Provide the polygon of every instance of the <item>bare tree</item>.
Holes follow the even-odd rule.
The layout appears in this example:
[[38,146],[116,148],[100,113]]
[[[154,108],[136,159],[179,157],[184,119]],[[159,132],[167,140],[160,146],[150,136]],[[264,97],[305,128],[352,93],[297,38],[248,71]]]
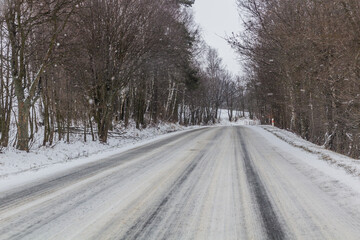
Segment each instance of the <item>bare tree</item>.
[[359,70],[358,52],[359,27],[358,23],[359,4],[356,0],[336,0],[330,4],[325,1],[298,1],[280,0],[274,1],[248,0],[238,2],[243,13],[247,14],[246,29],[244,34],[234,36],[228,40],[238,51],[242,55],[248,59],[249,75],[251,90],[254,94],[257,114],[265,123],[270,116],[275,117],[278,126],[287,128],[314,142],[322,144],[333,150],[355,156],[359,154],[358,108],[359,104],[358,90],[359,86],[358,80]]
[[[14,82],[15,90],[15,94],[17,98],[18,112],[17,133],[18,135],[17,148],[21,150],[28,150],[29,134],[28,130],[29,114],[30,107],[35,103],[38,98],[36,90],[41,76],[51,58],[52,51],[56,45],[56,39],[58,35],[63,29],[67,21],[77,4],[77,1],[63,1],[39,2],[15,0],[5,0],[4,11],[7,32],[11,49],[11,64],[12,78]],[[50,32],[46,46],[40,46],[46,49],[45,53],[37,69],[32,72],[27,72],[28,49],[31,43],[29,41],[31,36],[37,28],[42,26],[47,23]]]

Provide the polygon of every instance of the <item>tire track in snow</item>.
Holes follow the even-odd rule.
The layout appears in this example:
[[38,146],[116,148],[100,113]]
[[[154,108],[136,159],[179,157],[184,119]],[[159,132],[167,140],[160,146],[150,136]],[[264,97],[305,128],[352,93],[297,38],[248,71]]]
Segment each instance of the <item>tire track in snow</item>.
[[[197,154],[187,168],[183,172],[173,185],[169,191],[166,195],[157,206],[150,214],[146,214],[146,216],[141,217],[140,220],[131,226],[122,239],[122,240],[139,239],[147,239],[143,237],[146,233],[150,233],[150,227],[154,224],[156,224],[156,218],[158,218],[164,210],[165,207],[173,196],[177,193],[184,183],[199,164],[208,150],[211,149],[212,145],[217,143],[216,139],[217,139],[221,136],[221,132],[220,134],[214,136],[214,139],[205,145],[203,149]],[[167,239],[165,235],[163,239]]]
[[243,158],[245,166],[245,170],[249,185],[254,196],[257,204],[260,211],[261,216],[266,232],[268,240],[269,239],[279,240],[286,239],[285,234],[283,230],[275,212],[273,208],[264,186],[259,176],[253,166],[251,162],[251,158],[248,152],[244,137],[242,135],[241,130],[239,127],[237,130],[239,140],[241,141],[241,145],[243,154]]

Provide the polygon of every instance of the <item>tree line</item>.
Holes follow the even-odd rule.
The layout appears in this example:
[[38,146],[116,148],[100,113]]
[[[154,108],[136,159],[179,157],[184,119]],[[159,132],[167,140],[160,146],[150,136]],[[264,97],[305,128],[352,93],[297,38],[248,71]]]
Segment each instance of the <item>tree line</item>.
[[358,158],[360,154],[360,80],[360,2],[356,0],[305,0],[301,1],[283,0],[268,1],[264,0],[243,0],[238,2],[239,10],[242,14],[245,28],[244,32],[230,37],[229,41],[246,62],[249,104],[249,108],[254,110],[263,123],[269,123],[270,118],[274,118],[277,126],[288,129],[315,143],[323,145],[332,150]]
[[[160,121],[175,122],[186,125],[216,122],[219,108],[227,104],[231,110],[245,108],[239,99],[243,97],[244,90],[239,80],[226,71],[216,50],[204,47],[197,27],[194,23],[190,9],[194,1],[188,0],[45,0],[36,1],[27,0],[4,0],[0,5],[0,139],[2,148],[12,145],[18,149],[28,151],[37,133],[42,132],[42,145],[48,146],[59,140],[70,142],[70,133],[76,129],[81,129],[85,141],[89,138],[107,143],[109,132],[117,126],[127,127],[132,119],[139,129]],[[229,111],[229,118],[233,119],[233,111]]]

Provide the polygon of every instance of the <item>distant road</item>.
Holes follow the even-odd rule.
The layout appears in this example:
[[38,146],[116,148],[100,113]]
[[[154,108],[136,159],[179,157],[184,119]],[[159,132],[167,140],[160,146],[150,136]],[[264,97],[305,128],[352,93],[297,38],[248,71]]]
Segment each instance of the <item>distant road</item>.
[[79,167],[45,180],[7,192],[0,192],[0,239],[189,239],[212,239],[216,240],[247,239],[360,239],[360,210],[354,212],[352,208],[339,202],[339,196],[320,184],[321,174],[301,161],[295,156],[286,155],[276,146],[250,127],[215,127],[204,128],[182,133],[159,141],[136,148],[115,156]]

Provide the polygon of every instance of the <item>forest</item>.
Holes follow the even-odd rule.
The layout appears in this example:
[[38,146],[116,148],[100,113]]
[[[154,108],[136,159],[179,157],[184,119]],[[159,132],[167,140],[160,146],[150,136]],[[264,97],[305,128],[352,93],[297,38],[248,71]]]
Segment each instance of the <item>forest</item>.
[[306,139],[330,149],[356,158],[360,157],[360,17],[360,0],[304,0],[300,1],[286,0],[237,0],[238,7],[243,19],[245,30],[238,34],[233,34],[228,40],[236,50],[246,64],[247,91],[251,100],[248,107],[253,110],[263,123],[269,123],[271,119],[275,118],[275,125],[281,128],[288,129]]
[[191,7],[194,1],[186,0],[35,0],[5,0],[0,3],[0,148],[14,147],[19,150],[29,151],[36,136],[41,135],[43,146],[51,146],[57,141],[70,142],[70,136],[74,131],[83,133],[83,141],[96,140],[107,143],[109,131],[127,127],[130,122],[135,122],[137,128],[141,129],[159,122],[175,122],[185,125],[211,124],[217,121],[218,112],[221,107],[229,109],[229,119],[234,120],[232,109],[245,110],[245,89],[241,78],[232,75],[226,70],[216,50],[206,46],[201,38],[199,28],[194,22]]

